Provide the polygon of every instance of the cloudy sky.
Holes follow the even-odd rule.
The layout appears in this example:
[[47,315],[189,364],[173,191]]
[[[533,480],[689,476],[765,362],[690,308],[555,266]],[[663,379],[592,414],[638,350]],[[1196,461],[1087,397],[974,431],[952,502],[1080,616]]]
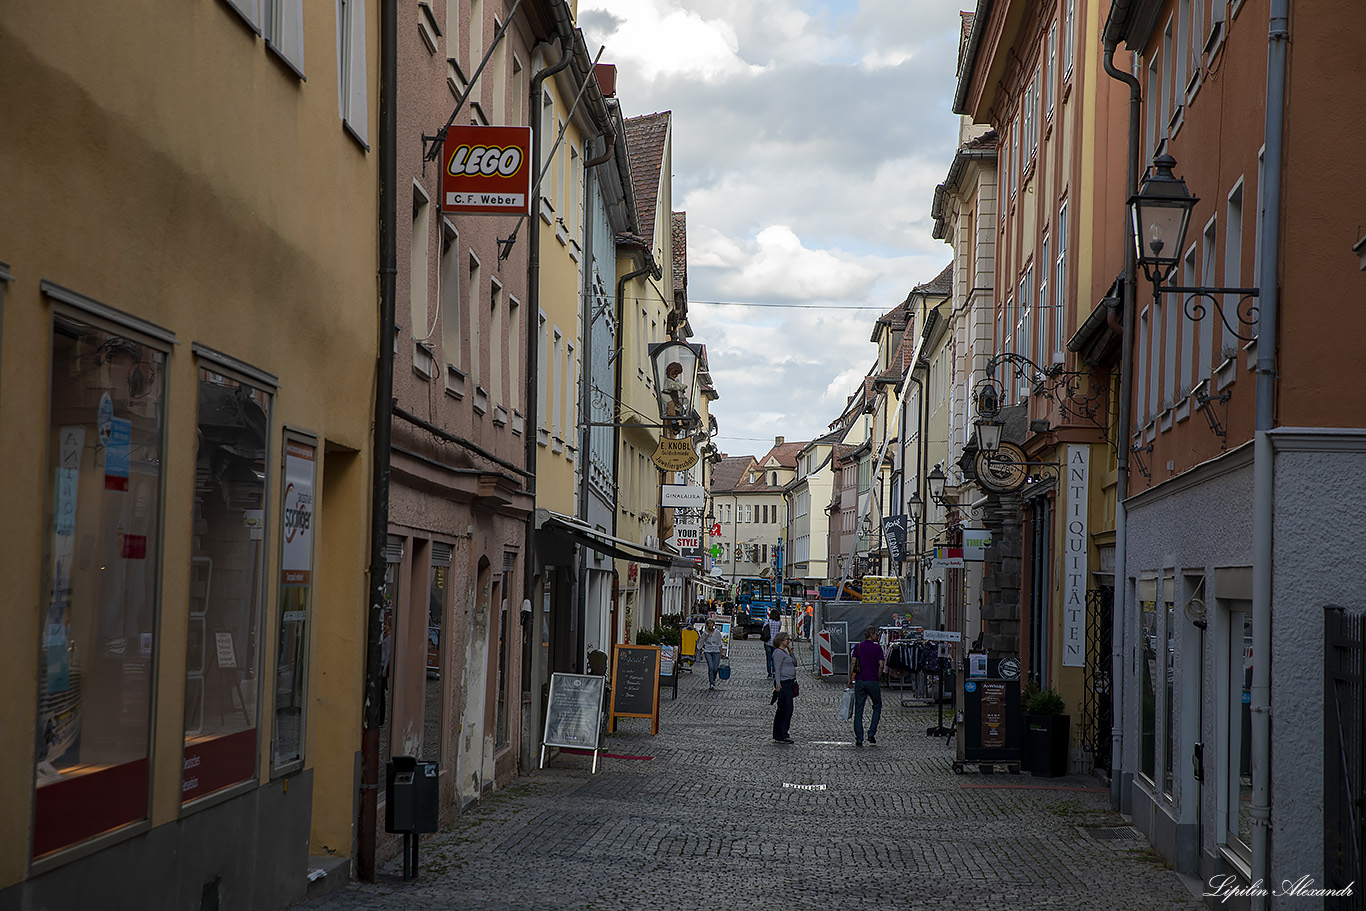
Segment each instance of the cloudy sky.
[[720,427],[718,446],[729,455],[764,454],[779,434],[791,442],[824,434],[876,357],[869,339],[876,317],[901,302],[912,287],[935,277],[952,260],[949,246],[931,237],[933,188],[945,178],[956,144],[958,121],[951,111],[961,9],[976,6],[969,0],[587,0],[578,0],[578,18],[592,55],[605,45],[602,61],[618,66],[617,93],[626,117],[667,110],[673,112],[673,208],[687,212],[690,315],[696,341],[704,342],[720,399],[711,405]]

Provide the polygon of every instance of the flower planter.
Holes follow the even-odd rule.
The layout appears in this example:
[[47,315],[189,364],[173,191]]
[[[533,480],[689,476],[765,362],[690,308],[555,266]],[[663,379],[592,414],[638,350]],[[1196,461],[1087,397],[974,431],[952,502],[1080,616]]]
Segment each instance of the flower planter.
[[1031,773],[1036,777],[1060,777],[1068,772],[1068,748],[1070,715],[1027,715],[1025,719],[1025,760]]

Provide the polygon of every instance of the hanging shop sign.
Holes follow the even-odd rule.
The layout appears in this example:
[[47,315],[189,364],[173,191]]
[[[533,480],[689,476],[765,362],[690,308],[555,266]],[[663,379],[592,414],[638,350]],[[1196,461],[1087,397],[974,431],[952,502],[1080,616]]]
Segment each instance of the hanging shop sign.
[[906,531],[909,516],[903,514],[892,516],[884,517],[882,521],[884,538],[891,559],[898,564],[906,559]]
[[688,553],[695,550],[701,546],[701,526],[694,524],[675,524],[673,543],[676,549],[681,553]]
[[986,548],[991,545],[992,539],[990,531],[983,529],[963,529],[963,559],[967,562],[984,562]]
[[661,469],[667,471],[683,471],[697,463],[698,457],[695,451],[690,437],[685,437],[681,439],[661,438],[659,446],[652,457],[653,463]]
[[706,499],[705,489],[701,486],[695,485],[662,484],[661,489],[661,505],[665,507],[673,507],[695,509],[705,509]]
[[936,546],[931,561],[931,569],[963,568],[964,563],[963,548]]
[[531,128],[527,127],[467,125],[451,127],[443,144],[441,186],[442,211],[450,213],[473,214],[522,214],[528,211],[531,188]]
[[1067,515],[1064,535],[1065,545],[1064,559],[1063,666],[1082,667],[1085,663],[1086,639],[1086,591],[1088,576],[1088,540],[1089,445],[1071,443],[1067,446],[1065,473],[1067,496]]
[[1028,476],[1028,459],[1021,448],[1012,443],[1002,442],[996,452],[982,451],[977,454],[975,467],[978,483],[987,490],[997,493],[1011,493],[1023,486]]

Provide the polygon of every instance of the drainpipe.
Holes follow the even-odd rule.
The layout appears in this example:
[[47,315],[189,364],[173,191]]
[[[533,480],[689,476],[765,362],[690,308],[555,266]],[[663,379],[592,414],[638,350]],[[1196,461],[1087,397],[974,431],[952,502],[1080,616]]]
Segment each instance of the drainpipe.
[[362,764],[356,862],[359,879],[375,881],[379,738],[383,705],[381,653],[388,520],[395,322],[397,239],[396,224],[397,150],[397,0],[382,0],[380,38],[380,134],[378,138],[380,249],[380,330],[374,413],[372,484],[371,544],[365,662],[363,721],[361,742]]
[[[1261,224],[1262,249],[1259,288],[1258,349],[1256,375],[1253,510],[1253,652],[1255,659],[1250,697],[1253,792],[1250,810],[1252,825],[1251,882],[1270,881],[1270,683],[1273,534],[1274,454],[1270,435],[1275,423],[1275,398],[1280,214],[1288,37],[1289,0],[1272,0],[1269,18],[1267,83],[1265,109],[1264,161]],[[1253,896],[1252,908],[1266,907],[1265,895]]]
[[[536,493],[536,467],[539,433],[538,402],[539,364],[539,333],[540,206],[538,177],[530,200],[527,298],[528,302],[525,376],[527,405],[525,438],[526,490],[534,505]],[[538,176],[543,165],[541,158],[543,125],[541,91],[544,80],[568,66],[572,58],[571,50],[561,37],[559,44],[561,61],[538,72],[532,77],[529,94],[529,119],[532,124],[532,159]],[[527,600],[535,604],[535,523],[528,520],[525,533],[524,586]],[[533,629],[524,633],[523,661],[536,661],[537,650],[533,644],[536,639],[534,625],[548,622],[539,610],[531,613]],[[554,583],[548,576],[540,583],[547,589]],[[529,762],[531,758],[524,744],[521,757]]]
[[[1113,694],[1110,784],[1112,809],[1121,811],[1124,799],[1122,784],[1124,765],[1124,658],[1128,625],[1128,592],[1126,559],[1127,519],[1126,507],[1132,416],[1131,410],[1136,281],[1136,264],[1131,219],[1126,218],[1121,361],[1118,424],[1116,439],[1117,456],[1115,578],[1111,664],[1111,683]],[[1126,188],[1130,194],[1136,192],[1140,171],[1140,121],[1142,94],[1139,82],[1134,76],[1115,67],[1113,57],[1128,15],[1129,0],[1114,0],[1103,34],[1103,62],[1106,74],[1129,86],[1129,144]]]

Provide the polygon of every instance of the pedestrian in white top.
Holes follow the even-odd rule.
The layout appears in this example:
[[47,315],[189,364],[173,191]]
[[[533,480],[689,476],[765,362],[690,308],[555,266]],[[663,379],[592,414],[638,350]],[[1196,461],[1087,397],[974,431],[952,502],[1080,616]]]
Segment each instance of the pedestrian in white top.
[[709,687],[714,689],[719,670],[723,639],[721,631],[717,628],[714,619],[707,619],[705,627],[705,631],[701,636],[700,647],[707,663],[709,680]]

